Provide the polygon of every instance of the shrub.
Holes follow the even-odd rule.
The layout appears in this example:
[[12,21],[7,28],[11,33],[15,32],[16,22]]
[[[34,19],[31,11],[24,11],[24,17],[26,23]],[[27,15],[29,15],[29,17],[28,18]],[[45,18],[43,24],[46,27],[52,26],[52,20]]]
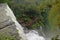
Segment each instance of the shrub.
[[0,0],[0,3],[7,3],[9,1],[7,0]]
[[9,35],[3,35],[1,32],[0,35],[0,40],[14,40],[14,37]]

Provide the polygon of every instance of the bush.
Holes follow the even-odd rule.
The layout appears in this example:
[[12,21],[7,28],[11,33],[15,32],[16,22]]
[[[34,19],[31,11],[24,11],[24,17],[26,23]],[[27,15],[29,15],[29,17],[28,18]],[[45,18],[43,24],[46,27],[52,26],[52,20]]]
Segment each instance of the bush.
[[7,0],[0,0],[0,3],[7,3],[9,1]]
[[14,37],[9,35],[3,35],[1,32],[0,35],[0,40],[14,40]]

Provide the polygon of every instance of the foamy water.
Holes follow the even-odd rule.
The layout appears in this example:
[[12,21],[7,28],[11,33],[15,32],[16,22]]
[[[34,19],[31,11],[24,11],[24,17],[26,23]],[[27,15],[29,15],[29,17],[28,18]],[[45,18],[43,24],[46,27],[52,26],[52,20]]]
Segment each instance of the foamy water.
[[40,36],[39,35],[37,31],[33,30],[30,31],[30,32],[26,34],[27,40],[45,40],[44,37]]

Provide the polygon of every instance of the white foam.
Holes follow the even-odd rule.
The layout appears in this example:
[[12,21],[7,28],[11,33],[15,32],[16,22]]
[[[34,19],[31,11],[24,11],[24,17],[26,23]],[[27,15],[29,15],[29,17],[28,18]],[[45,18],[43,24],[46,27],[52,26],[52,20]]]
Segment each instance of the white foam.
[[33,30],[30,31],[30,32],[26,34],[27,40],[45,40],[44,37],[40,36],[39,35],[37,31]]

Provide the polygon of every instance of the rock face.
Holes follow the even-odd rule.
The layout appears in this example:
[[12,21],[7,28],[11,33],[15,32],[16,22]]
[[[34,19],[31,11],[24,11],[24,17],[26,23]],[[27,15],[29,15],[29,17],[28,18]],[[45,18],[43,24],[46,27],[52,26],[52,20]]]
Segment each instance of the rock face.
[[[18,30],[17,25],[18,24],[15,17],[14,18],[14,14],[13,16],[11,12],[8,11],[12,11],[8,8],[7,9],[8,5],[6,4],[0,4],[0,32],[4,35],[13,35],[14,36],[14,40],[20,40],[19,34],[20,35],[19,33],[18,35],[18,31],[17,28]],[[23,31],[23,29],[21,29],[19,30]],[[24,32],[22,32],[20,33],[22,34]],[[22,35],[20,36],[24,37]],[[9,15],[10,14],[12,15]],[[15,20],[15,21],[14,22],[14,20]],[[16,25],[16,23],[17,23],[17,24]]]

